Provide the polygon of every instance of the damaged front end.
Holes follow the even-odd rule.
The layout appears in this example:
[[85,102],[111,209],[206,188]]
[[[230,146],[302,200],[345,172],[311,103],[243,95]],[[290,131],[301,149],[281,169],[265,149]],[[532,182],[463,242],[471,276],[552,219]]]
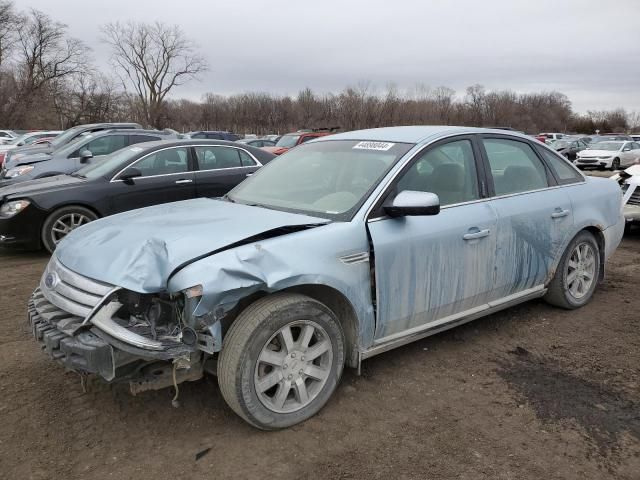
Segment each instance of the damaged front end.
[[69,369],[82,374],[95,374],[108,382],[128,382],[133,393],[176,385],[182,381],[196,380],[202,377],[207,360],[221,348],[221,327],[215,319],[191,316],[202,296],[202,287],[195,286],[177,294],[161,293],[138,293],[96,281],[80,275],[63,266],[54,255],[48,265],[37,288],[30,299],[28,309],[29,320],[35,337],[51,357]]

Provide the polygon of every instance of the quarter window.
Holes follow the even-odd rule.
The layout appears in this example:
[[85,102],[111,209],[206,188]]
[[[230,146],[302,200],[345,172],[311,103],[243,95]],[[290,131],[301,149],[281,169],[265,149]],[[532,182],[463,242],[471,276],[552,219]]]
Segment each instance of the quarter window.
[[397,186],[397,191],[409,190],[435,193],[439,197],[441,205],[450,205],[479,199],[477,176],[474,156],[471,142],[467,140],[460,140],[444,144],[431,149],[421,156],[400,179]]
[[544,166],[530,145],[520,141],[501,139],[482,139],[487,154],[496,196],[538,190],[549,186]]
[[564,159],[543,148],[538,148],[539,153],[540,153],[550,166],[560,184],[566,184],[579,182],[583,180],[580,174]]
[[242,166],[238,149],[215,146],[202,146],[198,147],[195,147],[196,156],[200,170],[213,170],[229,168],[237,168]]
[[188,163],[188,153],[186,148],[181,147],[179,148],[172,148],[159,151],[150,155],[135,163],[132,167],[139,169],[143,177],[187,172],[189,170]]
[[246,152],[243,150],[238,150],[241,160],[242,166],[245,167],[249,167],[256,166],[257,164],[255,160]]

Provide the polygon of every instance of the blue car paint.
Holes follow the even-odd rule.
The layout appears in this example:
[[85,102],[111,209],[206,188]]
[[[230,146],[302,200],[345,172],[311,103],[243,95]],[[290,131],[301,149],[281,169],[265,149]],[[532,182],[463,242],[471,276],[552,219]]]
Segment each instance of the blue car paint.
[[[65,266],[89,277],[140,292],[179,291],[202,283],[204,294],[193,313],[195,317],[213,316],[216,322],[250,293],[259,291],[272,292],[299,285],[324,285],[337,291],[349,301],[357,318],[357,349],[363,353],[376,343],[437,318],[465,311],[480,303],[482,307],[498,297],[549,281],[568,243],[582,228],[593,227],[602,232],[606,242],[605,253],[607,258],[619,243],[624,226],[621,215],[621,194],[615,182],[590,178],[579,184],[542,190],[536,201],[548,198],[549,215],[556,207],[571,206],[571,215],[562,219],[562,227],[544,231],[538,215],[517,214],[519,209],[536,208],[529,193],[498,199],[485,199],[477,204],[484,213],[477,216],[477,210],[461,211],[468,206],[445,207],[440,216],[409,219],[388,219],[367,224],[366,219],[380,194],[415,153],[434,141],[457,135],[483,133],[505,134],[501,131],[458,127],[395,127],[337,134],[313,141],[374,140],[417,144],[389,171],[350,222],[333,222],[308,216],[203,199],[158,206],[109,217],[76,230],[61,243],[55,253]],[[449,237],[444,225],[452,217],[460,217],[461,225],[469,226],[496,228],[496,242],[481,246]],[[297,225],[313,225],[317,227],[226,249],[230,245],[271,229]],[[375,254],[376,293],[378,309],[376,319],[371,294],[370,264],[366,260],[353,263],[344,260],[355,254]],[[408,248],[401,242],[403,225],[421,223],[425,229]],[[221,251],[190,263],[173,275],[175,268],[196,257],[217,250]],[[499,213],[510,211],[517,213],[509,218],[499,218]],[[373,241],[373,252],[369,251],[369,233]],[[487,279],[491,288],[482,288]],[[420,251],[420,238],[426,250]],[[438,228],[438,235],[430,236]]]

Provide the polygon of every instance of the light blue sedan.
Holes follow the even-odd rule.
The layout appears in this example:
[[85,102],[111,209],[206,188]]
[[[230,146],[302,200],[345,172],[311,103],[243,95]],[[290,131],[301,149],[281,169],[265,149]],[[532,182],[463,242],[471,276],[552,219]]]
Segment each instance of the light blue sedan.
[[572,310],[589,302],[605,271],[605,262],[620,242],[624,228],[620,188],[608,179],[588,178],[554,151],[523,135],[496,130],[455,127],[396,127],[335,134],[301,145],[270,163],[221,199],[198,199],[136,210],[99,220],[73,231],[60,243],[28,305],[34,336],[43,343],[51,356],[72,370],[99,375],[108,382],[129,382],[133,393],[170,386],[201,378],[206,371],[217,375],[223,397],[236,413],[259,429],[277,429],[300,423],[320,410],[337,387],[344,365],[359,369],[363,359],[539,296],[558,306]]

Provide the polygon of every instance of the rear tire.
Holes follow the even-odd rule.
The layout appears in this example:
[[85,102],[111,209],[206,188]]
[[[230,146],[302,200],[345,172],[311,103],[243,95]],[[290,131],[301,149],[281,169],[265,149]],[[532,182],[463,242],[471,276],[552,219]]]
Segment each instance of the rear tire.
[[76,228],[99,218],[95,213],[85,207],[77,206],[66,206],[55,211],[47,217],[43,225],[41,236],[42,244],[49,253],[53,253],[57,244],[69,233]]
[[232,410],[250,424],[260,429],[271,430],[285,428],[304,421],[317,413],[327,402],[337,386],[342,373],[345,359],[344,336],[341,326],[333,312],[323,304],[309,297],[300,294],[278,293],[258,300],[242,312],[231,326],[225,337],[218,361],[218,380],[222,396]]
[[594,235],[584,229],[570,242],[561,259],[552,280],[548,286],[548,290],[544,298],[549,304],[567,309],[574,309],[582,307],[590,301],[597,285],[601,269],[600,256],[600,250]]

